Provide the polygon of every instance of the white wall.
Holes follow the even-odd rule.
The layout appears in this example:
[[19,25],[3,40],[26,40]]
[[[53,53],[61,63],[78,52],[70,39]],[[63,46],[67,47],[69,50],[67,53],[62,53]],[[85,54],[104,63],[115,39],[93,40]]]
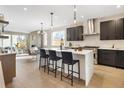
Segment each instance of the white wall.
[[[93,35],[91,36],[85,36],[83,41],[71,41],[73,46],[86,46],[84,45],[89,46],[93,46],[108,47],[112,47],[113,44],[115,44],[115,47],[120,48],[124,48],[124,40],[100,40],[100,35]],[[96,19],[95,24],[95,28],[96,32],[100,33],[100,23],[101,21],[112,20],[114,19],[115,20],[119,18],[123,18],[122,17],[124,18],[124,14],[121,14],[117,15],[108,17],[100,18]],[[51,44],[51,33],[54,31],[47,31],[48,35],[48,46],[46,47],[52,47]],[[87,24],[85,20],[83,23],[84,24],[80,24],[84,26],[84,33],[88,32],[87,31]],[[64,30],[65,32],[67,27],[63,27],[63,28],[53,30],[56,31],[61,31]],[[65,46],[68,46],[69,44],[69,43],[67,40],[65,43]]]

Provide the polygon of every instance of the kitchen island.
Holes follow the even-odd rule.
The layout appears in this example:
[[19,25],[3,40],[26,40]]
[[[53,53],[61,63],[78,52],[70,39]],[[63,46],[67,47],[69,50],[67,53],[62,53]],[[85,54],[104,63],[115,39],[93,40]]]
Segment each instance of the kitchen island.
[[0,55],[0,59],[2,66],[4,78],[5,84],[6,84],[12,81],[12,80],[16,75],[16,53],[3,53],[1,54]]
[[[80,62],[80,78],[85,81],[85,85],[86,87],[89,83],[93,75],[94,69],[93,55],[93,51],[92,50],[88,50],[76,51],[72,50],[74,49],[61,50],[54,48],[45,48],[45,49],[48,54],[48,50],[56,50],[57,54],[57,56],[60,56],[61,58],[61,51],[72,52],[73,54],[73,58],[79,60]],[[75,65],[74,67],[74,71],[77,71],[79,69],[77,67],[79,66]],[[65,73],[67,73],[67,68],[65,65]],[[74,74],[75,77],[78,77],[77,74]],[[58,63],[61,67],[61,62],[59,62]]]

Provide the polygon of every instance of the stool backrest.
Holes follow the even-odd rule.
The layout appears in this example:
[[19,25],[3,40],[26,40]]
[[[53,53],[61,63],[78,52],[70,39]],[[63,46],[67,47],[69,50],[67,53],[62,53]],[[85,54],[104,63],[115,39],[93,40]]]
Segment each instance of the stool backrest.
[[45,57],[46,56],[46,52],[45,49],[40,49],[40,55],[41,57]]
[[56,51],[52,50],[49,50],[49,58],[52,59],[56,57]]
[[73,59],[72,52],[62,52],[62,58],[63,60],[67,60],[72,61]]

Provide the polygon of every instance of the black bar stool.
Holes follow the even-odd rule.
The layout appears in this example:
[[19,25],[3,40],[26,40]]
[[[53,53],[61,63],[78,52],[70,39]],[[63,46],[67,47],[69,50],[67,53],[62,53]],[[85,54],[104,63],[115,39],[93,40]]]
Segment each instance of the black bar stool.
[[[56,55],[56,51],[52,50],[49,50],[49,58],[48,69],[48,73],[49,75],[49,71],[56,73],[55,74],[55,78],[56,76],[57,69],[62,68],[57,65],[58,62],[57,61],[61,60],[61,57],[59,57]],[[50,65],[52,65],[52,70],[50,69]],[[50,63],[50,59],[52,62],[53,63]],[[55,63],[55,68],[54,66]]]
[[40,57],[39,68],[40,70],[41,64],[41,60],[42,58],[46,60],[44,60],[44,65],[41,67],[44,67],[44,73],[46,69],[46,66],[48,66],[48,61],[49,55],[47,55],[45,49],[40,49]]
[[[80,64],[79,60],[73,60],[72,52],[62,52],[62,62],[61,75],[61,81],[63,76],[64,77],[67,78],[71,80],[71,84],[73,87],[73,73],[77,73],[78,75],[79,81],[80,79]],[[64,64],[67,64],[68,66],[68,75],[67,76],[63,75],[64,68]],[[74,71],[73,68],[73,67],[77,62],[78,64],[78,72]],[[69,66],[71,66],[71,70],[70,71]],[[71,76],[71,78],[68,77]],[[71,73],[70,74],[70,72],[71,72]]]

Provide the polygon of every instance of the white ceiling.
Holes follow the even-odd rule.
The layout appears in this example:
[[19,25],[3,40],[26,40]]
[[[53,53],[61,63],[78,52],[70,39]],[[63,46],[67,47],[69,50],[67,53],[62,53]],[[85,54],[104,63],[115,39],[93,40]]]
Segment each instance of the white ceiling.
[[[71,5],[26,5],[28,6],[20,5],[13,5],[7,6],[9,5],[2,6],[1,4],[0,9],[0,13],[3,13],[6,21],[7,20],[11,23],[4,29],[10,31],[27,32],[27,33],[33,31],[40,29],[41,25],[40,24],[42,21],[44,25],[44,29],[49,29],[50,27],[50,12],[54,12],[54,20],[53,20],[55,28],[56,27],[68,25],[73,23],[73,6]],[[116,5],[78,5],[77,8],[77,20],[81,22],[82,22],[87,19],[94,18],[102,17],[107,16],[115,15],[116,14],[123,13],[124,11],[124,6],[120,5],[122,6],[120,8],[116,8]],[[24,8],[27,8],[27,11],[24,11]],[[80,17],[83,16],[84,16],[84,18]]]

